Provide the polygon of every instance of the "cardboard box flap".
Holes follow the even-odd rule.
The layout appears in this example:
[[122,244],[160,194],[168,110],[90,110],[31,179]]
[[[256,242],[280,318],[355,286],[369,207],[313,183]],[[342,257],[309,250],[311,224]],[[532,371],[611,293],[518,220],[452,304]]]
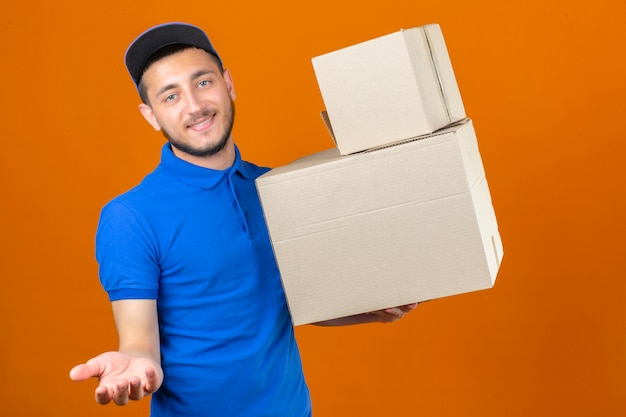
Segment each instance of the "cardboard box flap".
[[331,123],[326,110],[322,110],[321,112],[321,116],[324,123],[327,129],[327,130],[331,137],[335,145],[337,145],[337,143]]

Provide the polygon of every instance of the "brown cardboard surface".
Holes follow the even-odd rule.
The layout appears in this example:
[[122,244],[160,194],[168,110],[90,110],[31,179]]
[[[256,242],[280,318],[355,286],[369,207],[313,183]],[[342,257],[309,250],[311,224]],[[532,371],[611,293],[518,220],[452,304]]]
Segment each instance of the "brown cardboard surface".
[[314,154],[273,170],[257,179],[257,185],[294,324],[298,325],[487,288],[493,286],[503,253],[502,246],[472,123],[469,119],[437,133],[369,152],[343,156],[335,148]]
[[397,141],[433,132],[465,117],[465,111],[441,29],[437,23],[400,31],[351,46],[313,58],[312,62],[325,106],[333,137],[341,154],[350,154]]

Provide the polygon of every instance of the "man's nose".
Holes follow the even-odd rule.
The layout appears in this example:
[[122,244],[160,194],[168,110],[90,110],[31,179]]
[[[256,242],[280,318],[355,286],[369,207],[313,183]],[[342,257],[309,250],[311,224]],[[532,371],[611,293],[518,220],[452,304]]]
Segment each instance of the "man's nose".
[[199,112],[202,108],[202,101],[200,97],[192,91],[185,95],[186,103],[186,107],[187,113],[191,114]]

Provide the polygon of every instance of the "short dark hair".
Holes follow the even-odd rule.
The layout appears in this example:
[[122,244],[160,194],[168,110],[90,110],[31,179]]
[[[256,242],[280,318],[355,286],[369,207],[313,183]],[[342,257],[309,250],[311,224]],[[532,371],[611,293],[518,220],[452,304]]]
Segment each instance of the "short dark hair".
[[[143,82],[143,75],[148,69],[152,65],[159,60],[191,48],[196,48],[195,46],[186,44],[172,44],[164,47],[158,50],[149,57],[144,66],[142,71],[142,75],[137,85],[138,91],[142,102],[149,105],[149,99],[147,96],[146,86]],[[208,51],[207,53],[214,61],[218,66],[219,70],[222,75],[224,71],[221,60],[216,57]]]

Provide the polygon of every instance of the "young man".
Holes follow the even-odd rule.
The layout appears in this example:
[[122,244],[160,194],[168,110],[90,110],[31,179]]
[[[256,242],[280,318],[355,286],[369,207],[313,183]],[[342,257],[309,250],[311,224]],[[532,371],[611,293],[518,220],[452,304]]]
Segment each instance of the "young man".
[[[110,298],[119,337],[119,350],[102,354],[70,370],[71,379],[78,381],[99,377],[95,401],[104,405],[112,401],[120,406],[153,393],[151,416],[311,416],[311,405],[290,317],[253,180],[268,170],[243,161],[232,137],[235,92],[231,76],[203,31],[191,25],[173,23],[154,27],[140,35],[127,50],[125,62],[141,96],[140,112],[155,130],[161,131],[167,139],[159,166],[133,189],[109,202],[102,211],[96,239],[96,254],[100,267],[100,279]],[[416,306],[412,305],[321,323],[331,325],[394,321]]]

